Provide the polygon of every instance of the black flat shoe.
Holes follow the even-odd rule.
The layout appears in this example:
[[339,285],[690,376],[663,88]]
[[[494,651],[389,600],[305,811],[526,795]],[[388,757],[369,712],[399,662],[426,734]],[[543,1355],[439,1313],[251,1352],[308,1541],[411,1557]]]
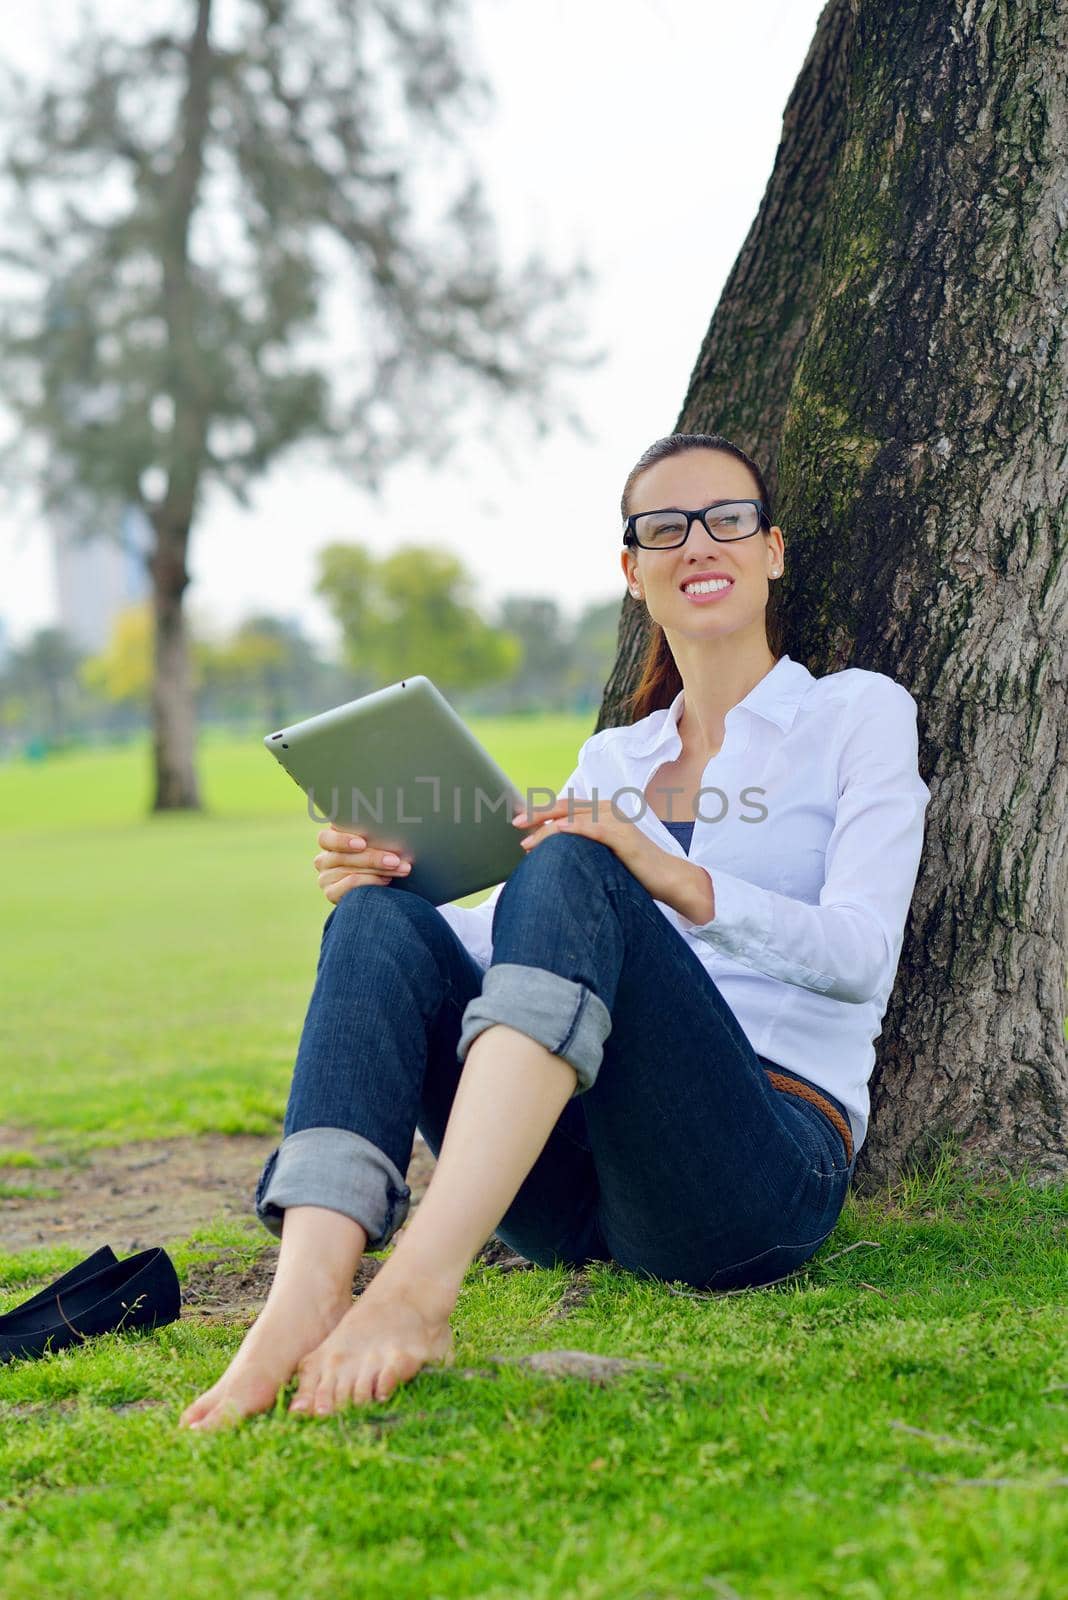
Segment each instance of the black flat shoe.
[[104,1245],[70,1269],[51,1284],[37,1292],[29,1299],[0,1316],[0,1333],[4,1330],[12,1317],[49,1302],[57,1291],[61,1293],[102,1268],[117,1261],[111,1245]]
[[37,1305],[24,1306],[10,1313],[0,1332],[0,1362],[43,1355],[82,1342],[95,1335],[116,1331],[161,1326],[179,1319],[181,1304],[180,1284],[172,1261],[162,1247],[153,1248],[114,1262]]

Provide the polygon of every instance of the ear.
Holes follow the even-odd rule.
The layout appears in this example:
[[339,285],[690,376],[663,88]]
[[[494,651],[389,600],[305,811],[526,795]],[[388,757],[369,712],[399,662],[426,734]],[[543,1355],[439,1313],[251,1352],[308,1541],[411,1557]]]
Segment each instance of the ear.
[[636,558],[628,547],[621,553],[621,565],[629,590],[633,598],[639,598],[639,586],[636,573]]

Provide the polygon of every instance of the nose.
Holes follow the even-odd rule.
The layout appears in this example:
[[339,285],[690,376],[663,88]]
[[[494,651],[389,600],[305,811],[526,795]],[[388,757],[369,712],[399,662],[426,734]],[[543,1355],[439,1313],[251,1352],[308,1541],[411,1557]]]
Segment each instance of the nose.
[[[697,549],[696,539],[700,545],[709,546],[718,553],[723,542],[715,539],[702,519],[696,517],[691,524],[689,536],[686,543],[686,548],[693,553]],[[705,541],[699,541],[699,532],[705,532]]]

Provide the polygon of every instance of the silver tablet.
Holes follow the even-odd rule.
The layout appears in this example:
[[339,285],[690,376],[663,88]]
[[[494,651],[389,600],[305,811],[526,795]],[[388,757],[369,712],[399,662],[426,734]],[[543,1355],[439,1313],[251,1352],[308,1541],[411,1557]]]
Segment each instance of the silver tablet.
[[438,906],[505,880],[525,855],[510,818],[527,807],[523,793],[510,781],[428,677],[419,674],[265,736],[265,746],[305,793],[307,813],[320,827],[328,822],[357,833],[375,848],[392,849],[413,862],[410,874],[392,879],[394,888],[415,892]]

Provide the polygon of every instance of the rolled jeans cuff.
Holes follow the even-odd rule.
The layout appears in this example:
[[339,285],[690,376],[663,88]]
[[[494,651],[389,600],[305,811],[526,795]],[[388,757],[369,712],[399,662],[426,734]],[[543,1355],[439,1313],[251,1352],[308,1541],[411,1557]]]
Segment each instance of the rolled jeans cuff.
[[513,963],[498,963],[487,968],[480,993],[469,1001],[463,1013],[456,1060],[463,1065],[469,1047],[479,1034],[494,1023],[503,1023],[527,1034],[570,1063],[579,1077],[571,1098],[587,1091],[595,1082],[602,1059],[604,1042],[611,1029],[611,1013],[591,988],[542,968]]
[[284,1208],[292,1205],[315,1205],[339,1211],[360,1224],[367,1233],[367,1250],[382,1250],[406,1219],[410,1209],[411,1191],[403,1175],[385,1152],[359,1133],[333,1126],[316,1126],[286,1136],[265,1165],[256,1191],[255,1212],[269,1232],[281,1238]]

